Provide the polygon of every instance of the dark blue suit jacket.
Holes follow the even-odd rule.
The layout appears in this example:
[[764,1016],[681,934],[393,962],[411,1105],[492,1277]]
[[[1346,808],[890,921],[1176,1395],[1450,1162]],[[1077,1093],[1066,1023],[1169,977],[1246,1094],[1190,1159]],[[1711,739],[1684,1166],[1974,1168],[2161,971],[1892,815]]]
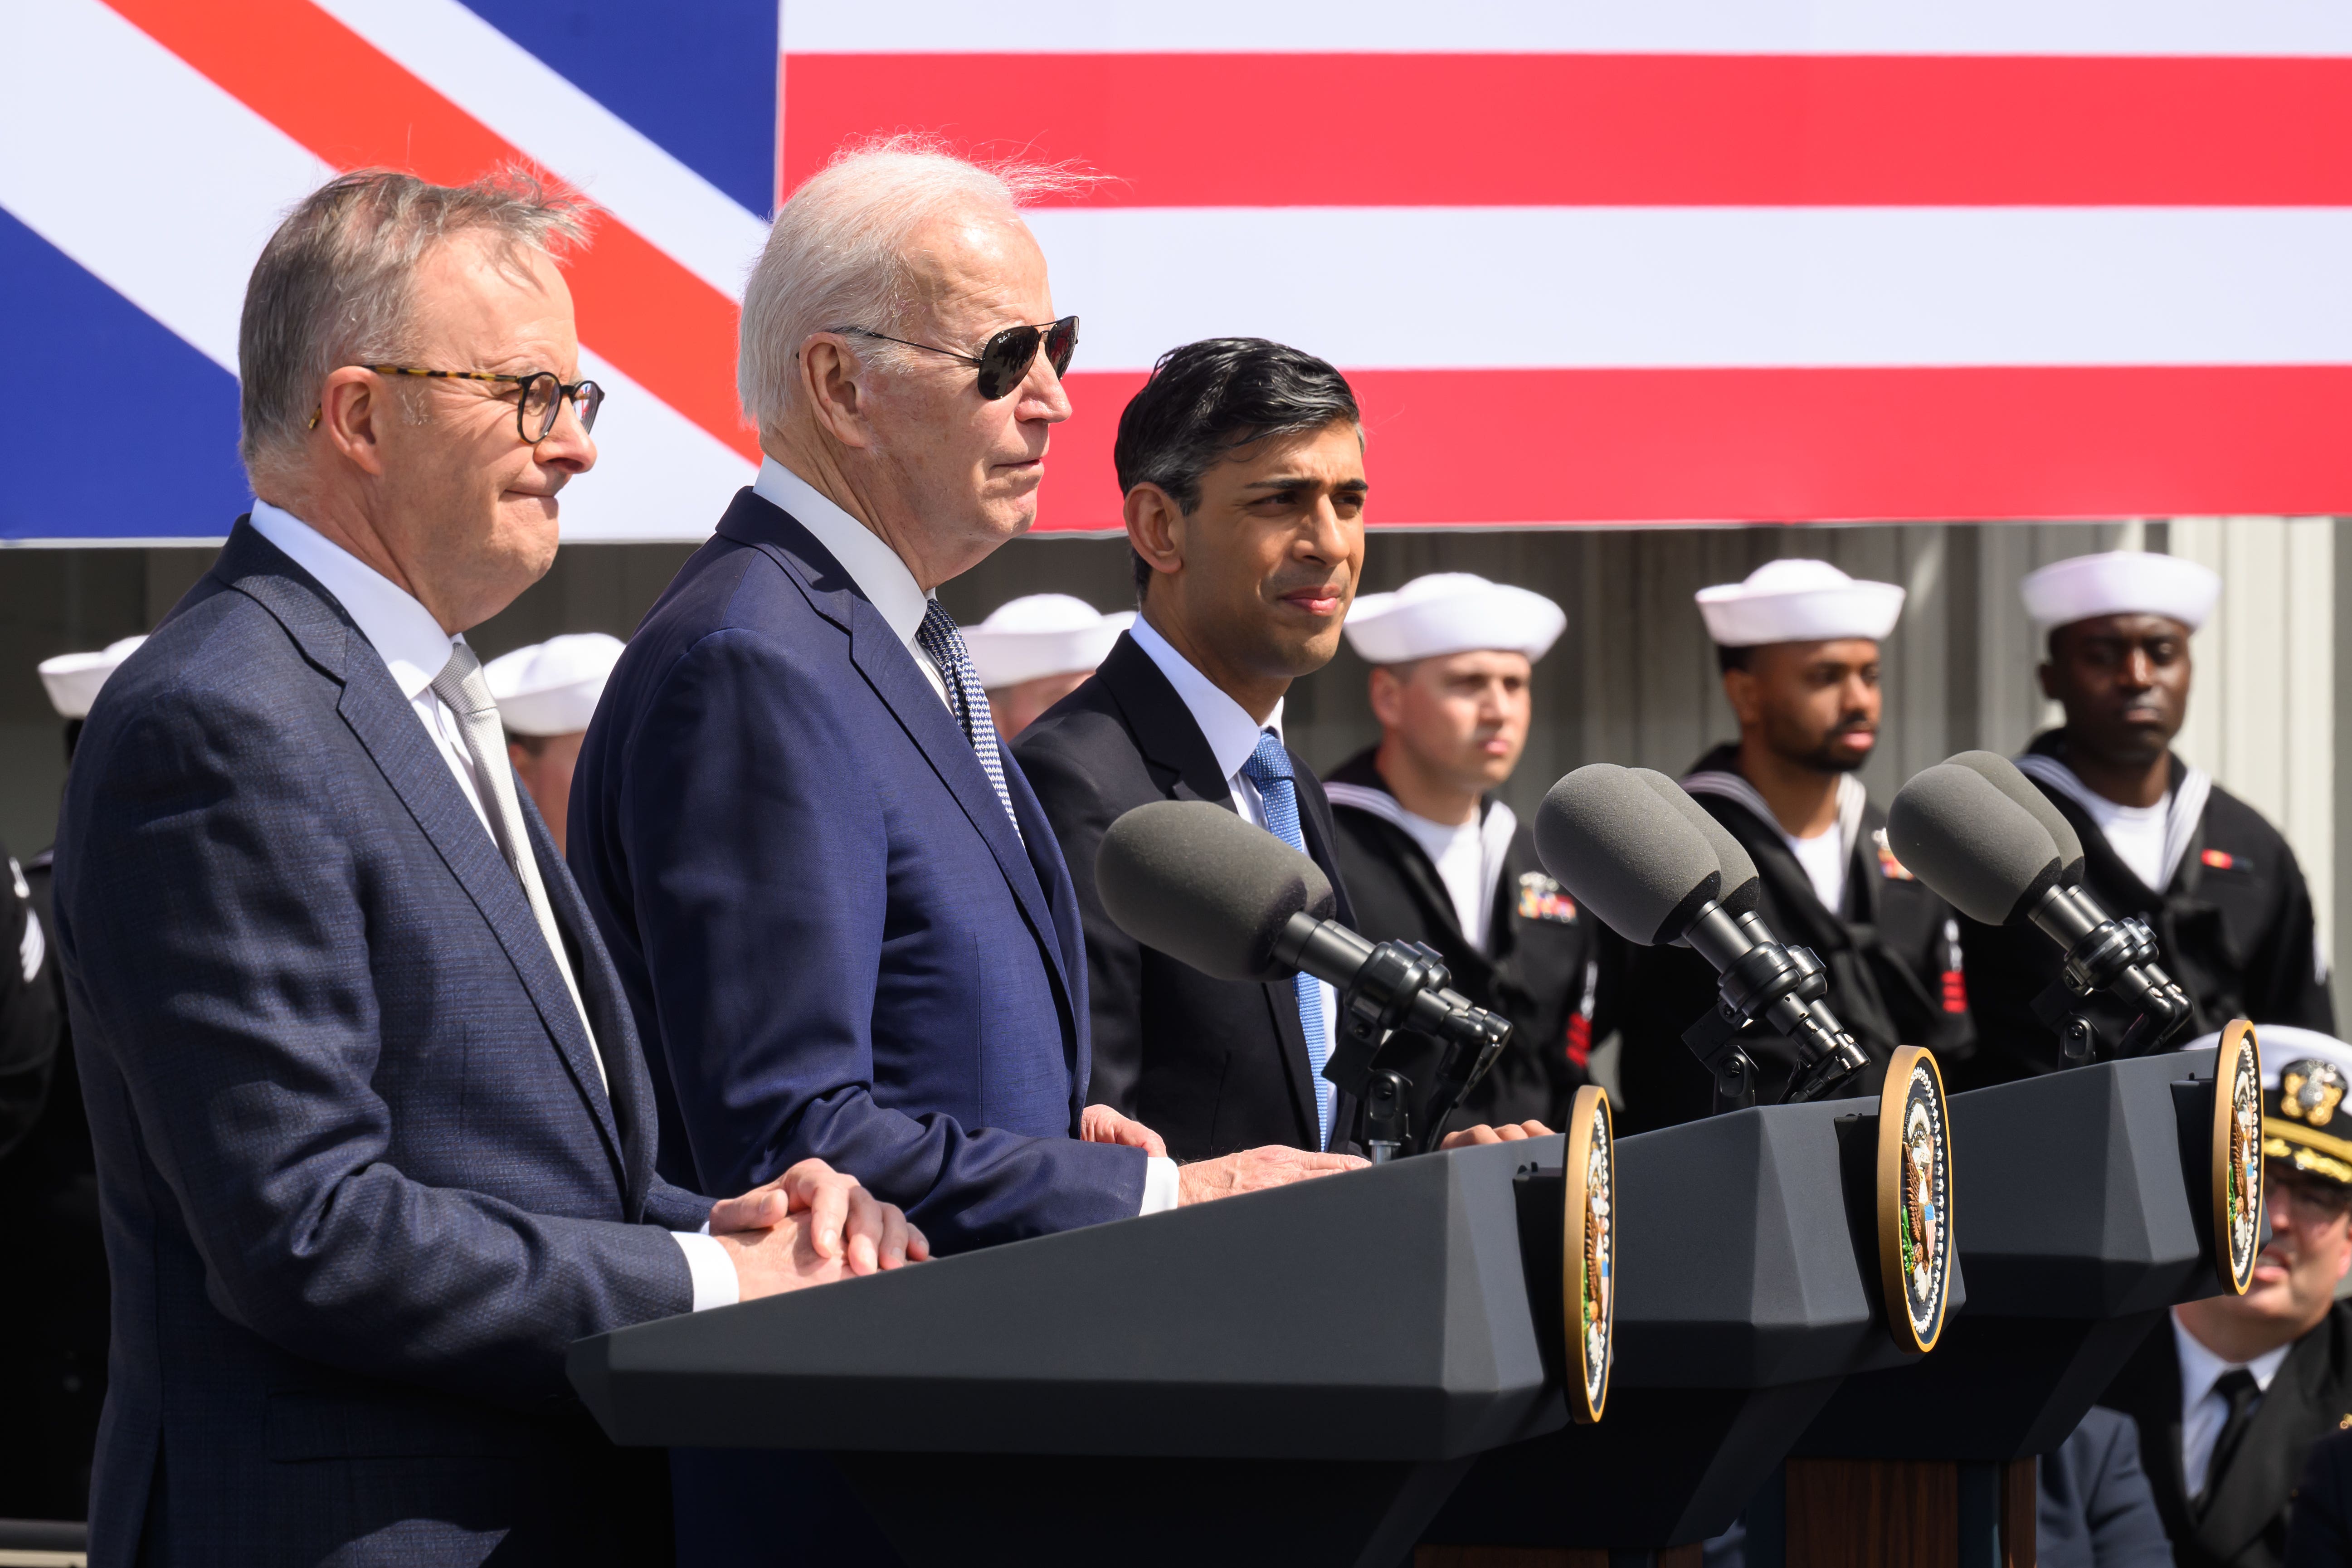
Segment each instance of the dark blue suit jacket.
[[598,1436],[570,1397],[562,1358],[574,1339],[690,1308],[691,1278],[669,1229],[698,1226],[709,1204],[656,1178],[652,1095],[609,960],[527,795],[530,832],[612,1079],[600,1090],[589,1042],[516,879],[374,650],[317,582],[241,521],[213,571],[108,683],[79,742],[59,829],[55,908],[100,1181],[113,1306],[110,1381],[91,1505],[93,1563],[478,1563],[505,1539],[499,1561],[640,1561],[667,1550],[667,1494]]
[[1051,827],[1007,752],[1004,771],[1023,830],[1017,837],[964,734],[905,646],[830,554],[793,519],[747,489],[649,613],[612,675],[579,758],[571,807],[569,855],[636,1013],[667,1115],[666,1171],[732,1191],[814,1155],[904,1208],[942,1253],[1136,1215],[1146,1169],[1140,1151],[1074,1141],[1088,1078],[1085,962],[1076,896]]

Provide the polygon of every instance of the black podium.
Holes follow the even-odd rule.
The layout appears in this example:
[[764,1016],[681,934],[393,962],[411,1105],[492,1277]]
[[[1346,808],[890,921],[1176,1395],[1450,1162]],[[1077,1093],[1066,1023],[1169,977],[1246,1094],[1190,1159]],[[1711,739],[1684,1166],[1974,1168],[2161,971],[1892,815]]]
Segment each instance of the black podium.
[[[1877,1100],[1861,1099],[1747,1110],[1619,1141],[1617,1355],[1610,1406],[1600,1426],[1556,1428],[1488,1453],[1475,1463],[1423,1535],[1423,1561],[1479,1562],[1488,1554],[1471,1549],[1549,1547],[1604,1551],[1614,1564],[1703,1540],[1725,1531],[1848,1376],[1919,1362],[1896,1348],[1879,1300],[1876,1216],[1865,1167],[1874,1142]],[[1947,1311],[1967,1300],[1963,1259],[1949,1279]],[[1968,1159],[1965,1137],[1954,1137],[1954,1166]]]
[[[908,1563],[1260,1563],[1396,1568],[1473,1458],[1568,1420],[1559,1382],[1561,1137],[1425,1156],[1160,1215],[1061,1234],[740,1306],[646,1324],[580,1342],[570,1359],[572,1381],[609,1435],[624,1444],[832,1450]],[[1536,1279],[1522,1253],[1523,1213],[1538,1258]]]
[[1954,1096],[1950,1103],[1960,1215],[1955,1231],[1971,1296],[1933,1355],[1912,1366],[1847,1380],[1798,1442],[1779,1512],[1787,1520],[1787,1556],[1751,1540],[1750,1568],[1818,1559],[1816,1517],[1842,1511],[1859,1492],[1875,1490],[1892,1513],[1949,1518],[1961,1532],[1964,1565],[2032,1556],[1997,1544],[2031,1528],[2032,1459],[2060,1445],[2169,1305],[2223,1289],[2214,1258],[2214,1051],[2208,1049],[2095,1065]]

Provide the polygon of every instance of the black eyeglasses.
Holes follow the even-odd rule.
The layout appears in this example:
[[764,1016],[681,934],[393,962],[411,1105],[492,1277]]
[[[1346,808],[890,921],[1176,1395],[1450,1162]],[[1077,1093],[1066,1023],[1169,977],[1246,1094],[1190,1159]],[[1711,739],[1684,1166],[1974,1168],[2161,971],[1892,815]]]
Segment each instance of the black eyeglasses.
[[977,368],[977,389],[983,399],[993,402],[1008,395],[1025,379],[1042,344],[1057,377],[1066,372],[1077,342],[1078,317],[1072,315],[1049,323],[1014,326],[997,332],[989,339],[977,356],[891,337],[862,327],[839,329],[845,334],[867,337],[944,355]]
[[517,374],[428,369],[374,363],[364,367],[374,373],[430,378],[516,383],[522,388],[518,408],[518,433],[527,445],[538,445],[551,434],[563,401],[572,402],[584,431],[592,429],[604,395],[598,384],[586,380],[565,385],[553,372],[534,372]]

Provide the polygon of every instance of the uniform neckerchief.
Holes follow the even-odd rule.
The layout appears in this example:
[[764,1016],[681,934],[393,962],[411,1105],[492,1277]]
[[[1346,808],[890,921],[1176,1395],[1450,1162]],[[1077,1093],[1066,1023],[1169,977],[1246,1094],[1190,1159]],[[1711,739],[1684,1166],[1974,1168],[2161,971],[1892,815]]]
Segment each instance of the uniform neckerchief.
[[[2149,890],[2161,896],[2169,887],[2198,831],[2212,785],[2211,776],[2202,769],[2188,765],[2174,783],[2168,809],[2160,884]],[[2095,794],[2056,755],[2042,750],[2030,750],[2015,759],[2018,767],[2031,777],[2066,795],[2097,821],[2100,807],[2117,805]]]

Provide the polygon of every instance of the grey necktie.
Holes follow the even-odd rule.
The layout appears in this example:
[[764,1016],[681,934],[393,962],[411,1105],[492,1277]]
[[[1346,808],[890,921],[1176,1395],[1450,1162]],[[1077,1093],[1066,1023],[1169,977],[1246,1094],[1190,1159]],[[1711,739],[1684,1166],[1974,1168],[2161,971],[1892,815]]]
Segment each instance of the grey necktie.
[[609,1089],[609,1079],[565,952],[520,812],[501,722],[477,656],[467,645],[453,643],[449,659],[430,685],[435,695],[457,716],[497,847],[518,878],[590,1041],[601,1079]]

